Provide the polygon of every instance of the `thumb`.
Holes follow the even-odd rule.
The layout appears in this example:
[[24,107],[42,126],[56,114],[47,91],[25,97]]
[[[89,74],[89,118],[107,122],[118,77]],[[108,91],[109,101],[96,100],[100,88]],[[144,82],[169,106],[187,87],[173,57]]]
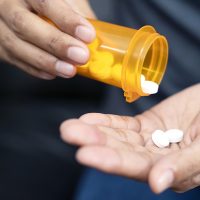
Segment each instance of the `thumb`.
[[200,141],[196,140],[192,145],[187,147],[187,148],[174,152],[168,155],[156,162],[154,166],[152,168],[149,174],[149,182],[150,186],[155,193],[160,193],[169,188],[177,185],[178,182],[179,186],[178,187],[180,191],[181,182],[187,182],[191,184],[192,184],[190,180],[191,180],[193,176],[197,175],[200,171],[200,155],[199,157],[200,149]]

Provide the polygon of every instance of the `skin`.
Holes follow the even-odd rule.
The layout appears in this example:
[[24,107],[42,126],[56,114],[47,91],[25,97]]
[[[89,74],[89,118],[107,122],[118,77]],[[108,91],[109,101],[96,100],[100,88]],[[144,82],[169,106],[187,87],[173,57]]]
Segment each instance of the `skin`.
[[[36,77],[44,79],[53,79],[57,76],[65,78],[72,78],[76,73],[76,66],[86,63],[89,57],[89,51],[86,44],[92,42],[95,37],[95,31],[91,24],[83,17],[94,18],[95,16],[91,9],[87,0],[56,0],[56,4],[54,0],[0,0],[0,60],[8,62],[14,65],[20,69]],[[48,22],[38,16],[42,16],[51,20],[54,24]],[[75,50],[70,47],[79,47],[79,51]],[[79,28],[84,26],[84,30]]]
[[[93,113],[87,114],[82,116],[78,119],[73,119],[63,122],[60,129],[62,138],[65,142],[80,146],[76,156],[77,160],[81,163],[88,166],[96,168],[105,172],[121,175],[134,179],[148,182],[152,190],[156,193],[160,193],[169,188],[173,188],[176,192],[181,192],[189,190],[200,185],[200,95],[200,84],[197,84],[163,101],[154,107],[139,115],[131,117]],[[153,144],[151,138],[151,133],[157,129],[165,131],[172,128],[177,128],[184,131],[184,138],[179,144],[172,144],[167,148],[160,149]]]
[[[110,115],[105,115],[96,113],[83,115],[80,119],[69,120],[63,123],[61,127],[62,139],[69,143],[79,145],[80,147],[77,153],[77,160],[81,163],[111,173],[117,174],[144,181],[148,181],[153,191],[159,193],[170,187],[174,188],[177,191],[185,191],[200,185],[200,159],[199,155],[200,151],[200,93],[199,95],[200,86],[199,84],[171,97],[149,110],[135,117],[129,117]],[[76,73],[76,67],[87,62],[89,56],[89,52],[86,44],[92,42],[95,37],[95,30],[85,18],[96,18],[87,0],[56,0],[56,4],[54,0],[0,0],[0,60],[6,61],[14,65],[20,69],[36,77],[49,80],[53,79],[57,76],[65,78],[72,78]],[[184,131],[184,139],[181,143],[172,145],[168,148],[163,149],[159,149],[152,144],[151,137],[151,133],[156,129],[166,130],[171,128],[178,128]],[[82,49],[82,53],[72,50],[69,54],[70,47],[78,47]],[[77,29],[81,27],[87,28],[87,34],[83,34],[83,30]],[[49,19],[49,22],[38,16],[42,16]]]

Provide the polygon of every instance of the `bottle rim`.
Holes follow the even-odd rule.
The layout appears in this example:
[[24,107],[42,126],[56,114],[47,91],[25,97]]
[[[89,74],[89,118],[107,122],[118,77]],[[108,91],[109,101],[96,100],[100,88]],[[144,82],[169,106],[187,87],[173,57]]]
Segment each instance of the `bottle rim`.
[[166,69],[168,58],[168,45],[167,41],[165,37],[157,33],[155,29],[151,26],[145,26],[138,30],[131,40],[122,64],[122,89],[124,90],[124,94],[127,102],[132,102],[142,96],[146,96],[150,95],[143,92],[141,86],[141,79],[142,71],[144,67],[144,63],[149,51],[156,42],[159,48],[159,51],[152,50],[152,59],[155,63],[156,60],[155,72],[153,77],[151,77],[151,80],[156,82],[160,84]]

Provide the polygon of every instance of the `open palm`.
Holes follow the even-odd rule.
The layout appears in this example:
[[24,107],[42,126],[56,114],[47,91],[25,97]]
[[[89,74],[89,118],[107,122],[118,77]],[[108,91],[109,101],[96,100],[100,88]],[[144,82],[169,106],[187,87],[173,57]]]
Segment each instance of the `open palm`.
[[[169,187],[173,187],[176,191],[184,191],[200,185],[200,83],[183,91],[169,98],[147,111],[134,117],[128,117],[93,113],[84,115],[79,119],[68,120],[62,124],[61,128],[62,138],[69,143],[81,146],[77,153],[77,159],[81,163],[104,171],[129,177],[137,180],[148,181],[153,191],[159,193]],[[171,144],[169,147],[161,149],[157,147],[152,143],[151,136],[152,132],[157,129],[166,130],[173,128],[177,128],[184,131],[184,137],[181,143],[175,144]]]

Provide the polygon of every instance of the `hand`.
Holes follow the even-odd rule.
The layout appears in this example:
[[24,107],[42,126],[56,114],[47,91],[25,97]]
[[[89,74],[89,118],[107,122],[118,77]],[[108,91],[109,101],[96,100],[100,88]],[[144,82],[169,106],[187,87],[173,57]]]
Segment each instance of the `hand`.
[[[73,144],[80,145],[77,155],[77,160],[81,163],[104,171],[110,173],[121,175],[143,181],[148,181],[152,189],[155,193],[159,193],[170,187],[179,192],[188,190],[200,185],[200,83],[183,91],[169,98],[147,111],[135,117],[127,117],[111,115],[97,114],[88,114],[84,115],[78,120],[75,119],[64,122],[61,126],[61,135],[64,141]],[[183,141],[177,144],[172,144],[167,148],[162,149],[158,148],[152,143],[151,136],[152,132],[157,129],[166,130],[173,128],[177,128],[184,131],[184,137]]]
[[[85,64],[89,57],[89,52],[85,43],[90,43],[95,37],[95,31],[93,27],[84,17],[94,18],[94,15],[89,5],[87,0],[5,0],[0,0],[0,59],[15,65],[19,68],[32,75],[44,79],[52,79],[58,76],[65,78],[73,77],[76,73],[76,65]],[[57,28],[40,17],[39,16],[45,17],[51,20],[57,27]]]

